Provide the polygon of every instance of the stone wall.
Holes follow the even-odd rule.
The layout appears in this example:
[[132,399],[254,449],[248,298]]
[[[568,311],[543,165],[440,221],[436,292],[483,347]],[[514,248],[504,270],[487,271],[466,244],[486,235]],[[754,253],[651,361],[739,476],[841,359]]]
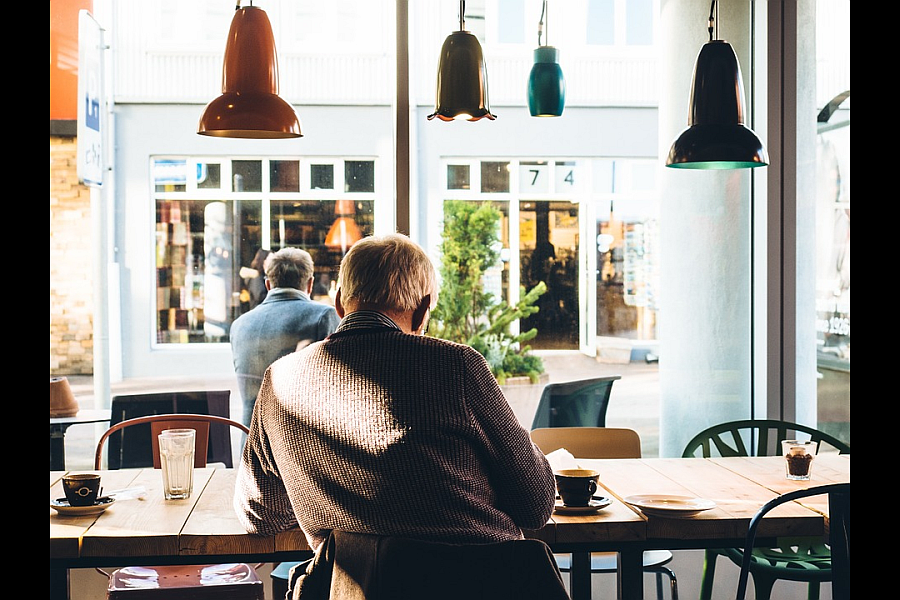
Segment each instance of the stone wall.
[[91,189],[78,183],[76,156],[77,149],[75,138],[51,136],[50,141],[50,376],[93,374],[92,283]]

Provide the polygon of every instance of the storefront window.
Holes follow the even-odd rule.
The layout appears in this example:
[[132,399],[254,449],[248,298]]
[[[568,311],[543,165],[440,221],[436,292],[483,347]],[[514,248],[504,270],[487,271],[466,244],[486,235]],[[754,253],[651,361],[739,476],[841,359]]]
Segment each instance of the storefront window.
[[[374,232],[375,166],[373,159],[329,162],[276,159],[207,161],[198,159],[162,158],[153,160],[154,186],[156,198],[156,342],[160,344],[227,343],[230,325],[239,315],[255,307],[265,296],[263,261],[268,253],[290,245],[310,251],[316,266],[313,295],[315,300],[332,303],[340,260],[356,241]],[[355,198],[322,198],[316,190],[333,190],[336,163],[345,179],[341,187],[354,193]],[[308,169],[311,176],[308,190],[301,184],[300,169]],[[267,183],[262,176],[265,171],[270,175]]]

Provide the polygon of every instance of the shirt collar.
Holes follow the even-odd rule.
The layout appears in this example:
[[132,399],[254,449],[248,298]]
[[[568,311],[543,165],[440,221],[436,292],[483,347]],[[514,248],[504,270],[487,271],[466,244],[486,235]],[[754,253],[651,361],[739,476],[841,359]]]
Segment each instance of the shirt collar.
[[402,331],[400,327],[391,319],[380,312],[369,310],[359,310],[344,316],[335,332],[357,329],[387,328]]
[[308,300],[310,299],[309,293],[295,288],[273,288],[267,292],[267,298],[271,297],[276,298],[302,298]]

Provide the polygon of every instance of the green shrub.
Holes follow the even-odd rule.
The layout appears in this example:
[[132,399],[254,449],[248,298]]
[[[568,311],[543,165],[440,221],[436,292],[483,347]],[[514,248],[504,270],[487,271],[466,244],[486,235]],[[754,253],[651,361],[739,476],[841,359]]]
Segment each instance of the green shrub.
[[501,214],[490,202],[482,203],[452,200],[444,202],[444,223],[440,247],[441,261],[439,270],[441,282],[437,305],[431,316],[428,335],[470,345],[484,356],[499,383],[503,384],[508,377],[528,376],[535,382],[545,370],[541,358],[531,354],[531,347],[526,343],[538,335],[535,328],[513,335],[510,327],[520,319],[539,312],[535,302],[547,289],[544,282],[540,282],[527,292],[521,287],[519,301],[514,307],[484,291],[483,279],[486,272],[498,263],[501,245],[499,233]]

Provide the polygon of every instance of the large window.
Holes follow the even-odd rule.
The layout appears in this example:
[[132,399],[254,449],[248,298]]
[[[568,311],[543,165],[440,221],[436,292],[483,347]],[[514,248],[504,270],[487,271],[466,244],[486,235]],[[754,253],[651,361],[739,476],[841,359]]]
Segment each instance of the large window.
[[230,325],[236,317],[257,305],[266,296],[262,264],[266,254],[284,247],[297,247],[310,251],[315,263],[314,300],[332,302],[339,262],[346,252],[360,237],[373,233],[375,188],[375,160],[313,159],[216,159],[157,157],[152,164],[156,222],[156,342],[162,344],[227,342]]

